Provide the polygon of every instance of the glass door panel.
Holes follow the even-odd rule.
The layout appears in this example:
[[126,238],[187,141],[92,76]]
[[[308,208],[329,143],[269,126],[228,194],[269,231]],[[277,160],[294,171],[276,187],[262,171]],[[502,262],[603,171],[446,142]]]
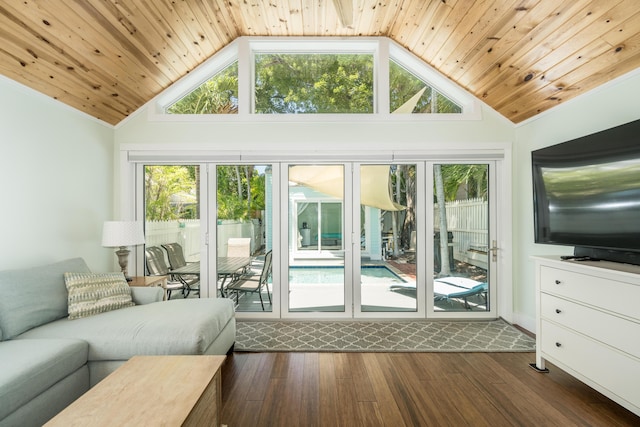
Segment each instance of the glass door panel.
[[287,307],[289,312],[345,312],[345,260],[343,247],[344,221],[343,203],[344,195],[344,165],[290,165],[288,171],[288,207],[289,217],[288,258],[289,258]]
[[199,187],[200,183],[200,168],[196,165],[145,165],[144,170],[145,249],[145,269],[149,275],[168,275],[169,270],[182,271],[183,274],[172,275],[168,287],[167,296],[171,299],[198,297],[200,284],[200,244],[201,240]]
[[270,165],[248,165],[217,165],[216,170],[217,202],[217,283],[218,295],[233,299],[236,304],[236,312],[272,312],[273,287],[272,278],[272,251],[273,246],[271,229],[272,207],[271,193],[272,185]]
[[401,165],[360,165],[360,308],[362,312],[417,312],[416,263],[418,256],[416,249],[417,224],[416,217],[416,165]]
[[434,164],[434,201],[433,216],[434,220],[433,253],[433,274],[434,312],[490,312],[490,262],[489,245],[490,241],[489,164]]

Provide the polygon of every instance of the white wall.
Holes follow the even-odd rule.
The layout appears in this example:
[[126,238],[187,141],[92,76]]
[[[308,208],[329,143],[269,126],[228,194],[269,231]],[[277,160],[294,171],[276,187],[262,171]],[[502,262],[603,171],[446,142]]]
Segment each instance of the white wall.
[[640,72],[636,70],[599,88],[555,108],[517,127],[514,148],[513,216],[514,220],[514,309],[516,313],[516,322],[530,330],[535,331],[535,289],[533,264],[530,257],[534,255],[571,254],[574,248],[548,245],[538,245],[533,243],[533,217],[531,167],[531,151],[620,125],[640,118]]
[[0,270],[33,266],[79,256],[83,257],[93,271],[112,271],[115,259],[112,250],[100,247],[102,221],[110,219],[113,209],[113,128],[5,78],[0,76],[0,180],[1,184],[0,235]]
[[157,145],[174,144],[218,146],[220,150],[256,150],[260,151],[287,150],[306,150],[310,149],[347,151],[379,149],[383,150],[431,148],[435,147],[446,150],[447,144],[495,142],[513,142],[513,125],[494,111],[483,106],[482,120],[458,121],[435,120],[423,121],[385,121],[377,120],[366,122],[346,119],[329,123],[313,122],[304,123],[296,120],[273,122],[268,121],[227,123],[218,121],[214,122],[180,121],[163,122],[150,119],[145,106],[116,127],[115,144],[152,144]]

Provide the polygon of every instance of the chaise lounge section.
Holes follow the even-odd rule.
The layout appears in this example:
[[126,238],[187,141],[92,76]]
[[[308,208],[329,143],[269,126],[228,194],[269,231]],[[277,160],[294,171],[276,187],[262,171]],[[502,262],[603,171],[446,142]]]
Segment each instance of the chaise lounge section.
[[81,257],[49,265],[21,270],[11,270],[0,272],[0,337],[0,427],[18,425],[22,426],[41,425],[117,368],[134,355],[181,355],[226,354],[235,343],[235,320],[233,302],[227,299],[194,299],[162,301],[164,291],[160,288],[129,288],[134,305],[70,320],[68,303],[69,297],[64,277],[65,272],[92,274]]

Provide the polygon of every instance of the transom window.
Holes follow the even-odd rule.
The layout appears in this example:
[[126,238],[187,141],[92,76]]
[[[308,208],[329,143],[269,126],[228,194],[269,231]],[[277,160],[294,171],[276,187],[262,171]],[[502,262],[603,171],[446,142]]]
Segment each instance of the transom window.
[[303,114],[336,113],[342,114],[355,113],[374,113],[374,63],[372,54],[291,53],[265,53],[255,55],[254,69],[255,89],[255,101],[254,112],[260,114]]
[[156,112],[166,117],[251,115],[255,117],[281,115],[323,116],[328,114],[349,115],[384,115],[388,114],[425,117],[431,115],[471,118],[478,110],[475,99],[420,60],[387,38],[339,39],[327,38],[301,39],[279,38],[243,38],[235,41],[158,97]]

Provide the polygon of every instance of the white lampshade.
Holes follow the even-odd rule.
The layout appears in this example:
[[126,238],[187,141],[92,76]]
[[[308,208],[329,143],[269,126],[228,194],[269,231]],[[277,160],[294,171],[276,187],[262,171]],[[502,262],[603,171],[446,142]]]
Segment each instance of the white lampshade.
[[105,221],[103,226],[102,247],[122,247],[138,245],[145,243],[145,239],[143,229],[143,223],[140,221]]

